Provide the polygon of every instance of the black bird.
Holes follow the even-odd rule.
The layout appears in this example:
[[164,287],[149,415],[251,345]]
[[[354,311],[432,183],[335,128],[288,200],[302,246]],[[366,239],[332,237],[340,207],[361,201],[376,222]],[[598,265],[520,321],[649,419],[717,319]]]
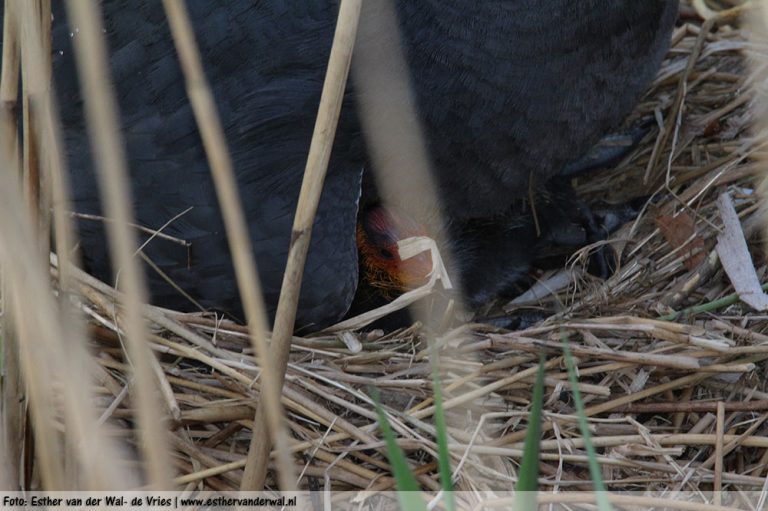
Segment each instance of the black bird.
[[[215,96],[232,156],[269,313],[274,315],[289,245],[291,228],[334,30],[337,5],[331,1],[269,1],[187,2],[207,74]],[[144,253],[174,283],[203,307],[240,315],[241,307],[224,229],[206,159],[186,93],[182,75],[161,2],[150,0],[131,2],[130,7],[122,1],[102,2],[112,72],[122,117],[122,125],[129,161],[136,218],[139,224],[161,232],[189,243],[189,248],[156,236],[143,248]],[[340,120],[337,139],[312,236],[296,326],[321,326],[340,318],[346,311],[357,287],[356,215],[365,156],[355,115],[346,115]],[[54,2],[53,49],[55,83],[61,108],[72,177],[75,211],[99,215],[100,209],[71,42],[79,30],[66,22],[62,2]],[[111,279],[103,222],[85,219],[78,223],[84,262],[90,272],[104,279]],[[150,290],[155,303],[182,310],[195,310],[193,304],[156,272],[148,268]],[[345,100],[344,111],[353,112],[351,92]]]
[[[396,0],[402,39],[414,85],[418,114],[422,119],[462,278],[474,304],[494,295],[516,278],[537,254],[529,241],[548,234],[531,232],[531,214],[523,203],[530,187],[540,194],[568,162],[579,157],[631,110],[664,56],[678,0],[501,0],[478,2],[466,0]],[[274,314],[289,243],[290,231],[334,29],[339,2],[328,0],[231,0],[223,2],[187,2],[205,67],[224,124],[269,311]],[[112,72],[120,106],[138,224],[187,242],[187,247],[155,236],[142,250],[187,295],[204,307],[240,314],[239,299],[220,213],[161,2],[107,0],[102,3]],[[296,326],[325,326],[346,314],[358,282],[358,209],[366,155],[352,85],[347,91],[323,195],[314,226]],[[61,2],[54,2],[53,42],[54,78],[62,115],[77,212],[98,216],[100,208],[71,44],[79,29],[68,24]],[[78,222],[86,268],[101,278],[110,278],[103,222],[86,218]],[[189,300],[150,268],[149,285],[155,303],[179,309],[194,309]],[[360,224],[375,225],[365,214],[380,209],[365,207]],[[398,232],[397,220],[389,216],[384,225]],[[390,245],[373,247],[383,255]],[[387,271],[403,272],[401,264]]]
[[[570,179],[558,177],[570,162],[580,157],[628,115],[655,74],[667,50],[678,7],[678,0],[525,0],[478,2],[452,1],[398,2],[405,49],[434,171],[464,292],[469,304],[475,307],[503,292],[523,276],[544,245],[555,243],[578,245],[593,242],[605,235],[570,187]],[[435,20],[420,25],[406,20]]]
[[421,115],[429,141],[436,176],[447,214],[453,219],[480,218],[506,213],[510,199],[528,195],[530,178],[539,187],[588,150],[628,115],[656,72],[667,49],[677,10],[677,0],[517,0],[480,2],[442,1],[398,2],[408,58]]

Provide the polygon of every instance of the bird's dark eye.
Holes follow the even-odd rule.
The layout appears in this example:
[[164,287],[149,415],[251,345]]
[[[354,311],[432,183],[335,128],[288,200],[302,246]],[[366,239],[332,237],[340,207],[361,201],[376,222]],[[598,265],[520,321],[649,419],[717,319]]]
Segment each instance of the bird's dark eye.
[[385,248],[381,248],[379,251],[380,256],[385,259],[390,260],[394,259],[394,255],[393,252]]

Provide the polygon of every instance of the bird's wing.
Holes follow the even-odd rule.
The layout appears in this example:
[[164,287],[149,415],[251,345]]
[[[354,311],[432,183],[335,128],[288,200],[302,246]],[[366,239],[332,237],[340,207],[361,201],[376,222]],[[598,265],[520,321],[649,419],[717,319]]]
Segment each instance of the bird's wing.
[[[256,2],[188,2],[206,73],[213,90],[232,157],[268,307],[274,313],[290,238],[290,233],[336,18],[336,7],[330,2],[277,0]],[[161,3],[149,0],[126,3],[117,0],[103,2],[113,80],[119,103],[132,183],[137,222],[155,230],[169,222],[162,232],[190,243],[189,248],[158,237],[149,242],[144,252],[175,282],[203,305],[239,314],[239,300],[216,195]],[[356,287],[357,267],[354,230],[363,154],[353,142],[335,147],[313,234],[296,324],[322,324],[336,320],[346,311]],[[78,28],[65,24],[63,8],[57,5],[53,37],[55,78],[63,116],[77,212],[97,214],[100,208],[82,110],[82,100],[74,68],[71,40],[78,36]],[[82,220],[80,228],[84,258],[90,270],[105,279],[110,275],[102,223]],[[168,306],[190,308],[187,300],[150,269],[150,283],[155,300]],[[353,121],[341,120],[342,138],[359,137]]]

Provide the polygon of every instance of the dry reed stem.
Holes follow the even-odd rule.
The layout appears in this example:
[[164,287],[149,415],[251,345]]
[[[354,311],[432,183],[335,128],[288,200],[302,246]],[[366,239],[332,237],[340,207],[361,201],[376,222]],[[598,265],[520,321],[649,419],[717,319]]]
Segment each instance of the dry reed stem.
[[[215,184],[235,268],[238,286],[249,328],[253,347],[263,362],[269,360],[269,351],[266,340],[268,324],[257,271],[231,161],[213,96],[204,73],[193,31],[183,0],[164,0],[164,5],[186,80],[188,94],[206,152]],[[254,437],[271,437],[278,449],[278,474],[281,489],[287,492],[295,488],[292,462],[288,453],[288,439],[285,435],[283,411],[280,405],[280,389],[282,380],[280,367],[267,362],[261,364],[261,378],[263,390],[260,401],[265,408],[267,421],[257,422],[258,431],[268,431],[269,435],[256,434],[254,429]],[[265,464],[266,456],[261,456],[254,464]]]
[[[33,96],[39,97],[50,82],[50,78],[40,74],[33,75],[33,71],[28,66],[22,65],[22,180],[27,206],[31,211],[35,226],[39,227],[38,231],[42,251],[47,254],[47,237],[42,233],[47,233],[47,227],[43,219],[48,213],[48,204],[44,204],[41,200],[46,179],[44,167],[41,163],[37,121],[33,116],[32,109]],[[39,19],[42,15],[42,0],[29,0],[22,5],[27,11],[32,10],[31,15]],[[30,59],[26,54],[29,50],[28,45],[21,43],[22,64]],[[22,39],[32,39],[25,35],[23,25],[18,25],[21,27]],[[40,73],[45,67],[34,70]],[[48,56],[50,53],[50,44],[48,44]]]
[[[19,397],[23,395],[23,387],[21,369],[19,361],[18,338],[13,329],[11,314],[2,315],[2,355],[4,374],[0,405],[2,413],[2,438],[0,438],[0,451],[8,462],[7,478],[8,488],[16,489],[21,487],[20,475],[22,470],[22,455],[24,443],[25,420],[24,401]],[[4,172],[18,173],[19,169],[11,162],[18,163],[17,146],[18,134],[16,108],[18,93],[20,55],[16,25],[11,20],[16,3],[9,0],[4,0],[2,71],[0,77],[0,145],[0,152],[3,156]],[[10,294],[7,279],[0,278],[0,295],[4,312],[10,308]]]
[[17,133],[16,124],[16,116],[12,114],[15,109],[18,96],[18,90],[20,67],[19,35],[12,20],[13,13],[16,3],[12,0],[4,0],[3,38],[2,59],[2,79],[0,83],[0,102],[2,102],[3,120],[9,135],[15,143]]
[[130,200],[125,151],[120,138],[117,107],[107,72],[109,68],[99,6],[93,1],[68,0],[67,5],[71,23],[80,30],[73,39],[81,81],[89,132],[93,143],[99,184],[107,216],[116,220],[107,231],[111,257],[116,271],[121,273],[120,285],[125,289],[125,336],[134,374],[139,429],[142,440],[141,450],[146,461],[150,485],[156,489],[171,489],[171,477],[170,458],[162,425],[156,418],[159,414],[159,406],[154,391],[156,381],[148,358],[153,356],[146,345],[147,333],[145,324],[141,316],[141,304],[147,302],[148,295],[143,275],[136,259],[132,256],[137,246],[135,234],[127,225],[133,222]]
[[[361,8],[361,0],[341,0],[338,18],[316,121],[294,221],[285,272],[275,319],[271,353],[268,364],[273,364],[279,376],[278,382],[282,383],[288,363],[303,272],[310,241],[312,227],[319,202],[328,165],[349,71]],[[254,434],[249,449],[249,457],[241,490],[262,490],[266,478],[267,466],[263,463],[271,448],[270,437]],[[260,402],[255,419],[256,428],[263,428],[267,423],[267,408]]]
[[[19,200],[21,188],[18,179],[18,154],[14,145],[15,135],[4,131],[10,123],[3,123],[0,138],[4,155],[2,178],[2,206],[6,209],[1,216],[3,221],[0,227],[3,251],[0,257],[5,275],[5,316],[13,316],[14,329],[17,333],[5,349],[10,358],[4,358],[4,364],[10,364],[11,381],[8,387],[18,392],[14,399],[22,406],[22,396],[28,396],[31,414],[36,424],[34,431],[39,474],[51,488],[67,488],[71,480],[64,474],[62,464],[63,444],[54,427],[51,407],[55,398],[47,380],[60,381],[62,374],[55,363],[61,360],[57,334],[59,330],[53,324],[55,309],[44,274],[34,268],[41,263],[39,249],[34,237],[38,230],[30,218],[30,209]],[[19,19],[23,14],[13,7],[5,22],[6,28],[15,27],[5,34],[21,34]],[[17,367],[26,384],[26,393],[22,391],[13,372]],[[30,461],[31,445],[20,438],[20,445],[24,445],[26,460]],[[12,420],[15,415],[15,406],[3,407]],[[5,406],[13,398],[4,387]],[[19,468],[19,460],[14,458],[11,462],[11,470]],[[22,46],[31,35],[26,31],[22,36]],[[17,472],[13,477],[14,489],[18,488]],[[32,470],[31,465],[26,465],[24,470],[28,476]],[[17,422],[13,422],[11,432],[16,433]],[[25,305],[32,303],[39,307],[34,309]],[[18,353],[13,351],[18,340]]]
[[[68,375],[68,384],[63,391],[65,419],[71,430],[71,437],[66,439],[70,450],[81,464],[90,488],[110,489],[128,479],[113,469],[104,466],[105,460],[117,455],[117,449],[97,426],[95,411],[92,405],[90,371],[81,369],[93,363],[84,346],[85,332],[82,320],[70,314],[72,310],[68,300],[61,300],[63,312],[59,328],[64,334],[59,341],[68,344],[57,346],[53,354],[61,366],[62,374]],[[42,159],[52,178],[49,184],[54,187],[53,195],[61,201],[54,212],[57,230],[64,239],[71,238],[72,228],[61,206],[68,202],[59,136],[55,128],[58,124],[58,118],[50,87],[46,85],[50,80],[50,19],[49,4],[43,2],[42,15],[33,3],[20,4],[22,11],[19,23],[23,37],[23,64],[27,69],[26,78],[39,84],[34,95],[29,96],[34,105],[34,123],[38,130],[37,139],[42,143]],[[69,291],[69,281],[62,275],[62,289]],[[49,30],[42,30],[40,25],[47,25]],[[70,247],[65,240],[62,246]],[[91,445],[91,449],[86,448],[87,443]]]

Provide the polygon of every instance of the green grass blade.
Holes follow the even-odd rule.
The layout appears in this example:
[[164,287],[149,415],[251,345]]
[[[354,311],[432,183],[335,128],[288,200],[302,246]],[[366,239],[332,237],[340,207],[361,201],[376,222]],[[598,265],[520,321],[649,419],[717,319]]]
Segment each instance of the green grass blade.
[[601,511],[612,511],[612,507],[609,501],[604,483],[601,474],[596,454],[589,430],[585,409],[578,387],[578,381],[575,364],[570,348],[567,337],[561,329],[561,334],[563,347],[571,390],[577,412],[579,426],[585,443],[585,447],[588,457],[588,464],[590,473],[597,496],[598,509]]
[[422,498],[419,486],[407,462],[406,456],[396,441],[394,433],[389,423],[380,400],[380,395],[378,389],[370,387],[369,392],[374,401],[379,420],[379,426],[384,437],[388,457],[396,484],[401,509],[405,511],[426,511],[426,504]]
[[525,440],[522,462],[520,468],[518,482],[516,488],[516,502],[515,509],[522,511],[534,511],[536,507],[536,500],[538,488],[540,442],[545,366],[545,358],[544,353],[540,353],[539,360],[539,366],[533,392],[528,429]]
[[453,493],[452,474],[448,442],[447,428],[443,406],[441,385],[439,371],[439,364],[438,355],[434,349],[431,354],[432,363],[433,391],[435,407],[435,412],[434,416],[436,432],[436,437],[438,449],[438,461],[441,486],[444,493],[444,503],[446,511],[455,511],[455,502]]

